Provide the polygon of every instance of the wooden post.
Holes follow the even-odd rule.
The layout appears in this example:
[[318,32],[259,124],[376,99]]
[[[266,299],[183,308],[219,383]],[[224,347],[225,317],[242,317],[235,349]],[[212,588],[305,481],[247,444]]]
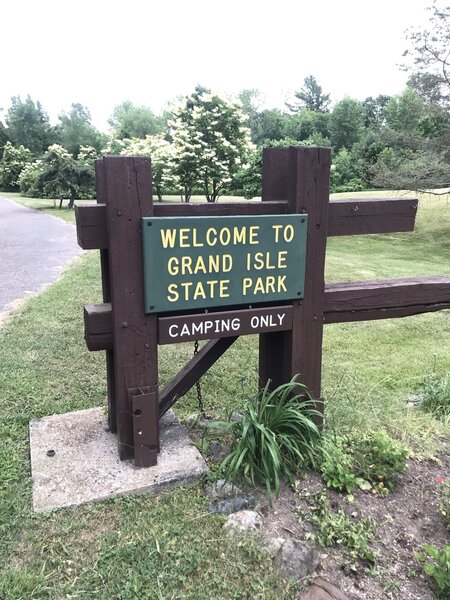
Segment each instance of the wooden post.
[[[263,200],[279,200],[285,188],[288,202],[288,213],[308,213],[308,225],[304,299],[293,303],[293,331],[260,335],[260,385],[264,385],[268,379],[272,379],[272,386],[275,387],[290,380],[294,375],[299,374],[299,380],[308,387],[316,399],[321,399],[321,371],[322,347],[324,291],[324,272],[328,217],[329,191],[329,175],[331,159],[330,148],[317,148],[292,147],[288,149],[269,149],[264,151],[263,174],[263,181],[267,187],[263,189]],[[289,158],[286,188],[283,180],[277,173],[285,158]],[[322,409],[321,401],[317,408]]]
[[121,460],[134,457],[136,466],[151,466],[156,464],[158,447],[158,376],[157,353],[157,317],[144,314],[143,265],[141,229],[141,217],[153,215],[151,175],[151,166],[149,158],[104,157],[103,164],[107,201],[108,242],[111,273],[112,327],[113,331],[115,383],[115,391],[119,453]]
[[[115,390],[114,361],[114,350],[109,348],[106,352],[107,392],[108,404],[108,424],[109,428],[112,433],[117,433]],[[109,252],[108,248],[100,249],[100,257],[102,280],[103,303],[107,303],[111,302],[111,282],[110,273]],[[95,165],[96,193],[98,204],[106,204],[107,202],[103,164],[101,160],[96,160]]]

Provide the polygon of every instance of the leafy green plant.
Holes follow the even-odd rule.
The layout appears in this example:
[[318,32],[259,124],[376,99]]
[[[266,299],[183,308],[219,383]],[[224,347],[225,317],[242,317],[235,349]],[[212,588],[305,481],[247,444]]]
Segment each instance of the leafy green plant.
[[415,553],[416,559],[423,563],[423,566],[425,573],[433,578],[436,584],[442,598],[449,598],[450,594],[450,545],[445,545],[442,550],[430,545],[424,545],[423,547],[424,553]]
[[346,439],[339,437],[327,439],[323,446],[323,458],[320,470],[327,487],[350,493],[357,486],[366,489],[372,489],[383,496],[395,487],[398,474],[403,473],[406,468],[407,451],[401,443],[393,439],[383,431],[378,431],[358,438],[354,437]]
[[437,418],[447,422],[450,418],[450,372],[443,376],[433,372],[424,378],[421,384],[420,389],[423,399],[420,405],[421,409],[432,414]]
[[450,529],[450,483],[446,482],[443,478],[438,476],[435,481],[439,484],[439,513],[443,516],[447,529]]
[[304,516],[310,520],[318,529],[317,538],[320,544],[326,547],[334,545],[339,545],[345,547],[351,556],[373,563],[376,558],[376,553],[368,546],[374,535],[374,521],[370,518],[362,518],[357,521],[351,520],[341,508],[336,514],[331,511],[329,501],[326,493],[322,491],[309,497],[310,512]]
[[383,431],[379,431],[365,436],[353,442],[352,446],[353,458],[356,473],[365,480],[369,481],[374,487],[374,489],[383,495],[394,488],[397,482],[397,476],[406,470],[407,449],[398,441],[393,439]]
[[323,445],[323,459],[320,468],[322,475],[327,487],[349,493],[362,481],[353,471],[353,461],[351,456],[344,448],[344,440],[338,437],[334,439],[328,438]]
[[296,381],[295,376],[291,381],[278,387],[271,392],[269,380],[259,397],[248,402],[244,410],[241,421],[233,424],[234,439],[231,452],[221,464],[225,479],[234,481],[240,474],[248,484],[255,485],[258,480],[264,482],[269,494],[274,490],[278,494],[282,477],[292,482],[296,473],[309,464],[315,465],[321,436],[314,420],[319,414],[315,407],[315,402],[306,387]]

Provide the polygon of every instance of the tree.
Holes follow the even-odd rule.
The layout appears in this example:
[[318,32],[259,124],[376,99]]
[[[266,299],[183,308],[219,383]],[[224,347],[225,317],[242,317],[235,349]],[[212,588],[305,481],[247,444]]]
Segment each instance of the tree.
[[251,136],[253,143],[260,145],[264,145],[271,140],[278,140],[285,137],[286,115],[277,109],[267,109],[260,112],[256,113],[250,121]]
[[173,169],[175,157],[175,147],[161,135],[157,136],[147,136],[144,140],[138,139],[128,140],[120,153],[121,155],[142,156],[151,156],[152,178],[153,187],[160,202],[162,200],[163,192],[166,190],[171,191],[179,187],[179,180],[173,173]]
[[322,88],[314,76],[310,75],[304,79],[303,86],[300,91],[294,93],[294,104],[291,105],[287,104],[287,106],[293,113],[298,112],[299,109],[304,108],[319,112],[327,112],[330,101],[330,94],[324,94]]
[[112,115],[108,122],[111,127],[113,136],[120,139],[129,138],[144,138],[148,135],[155,135],[161,133],[163,125],[162,119],[154,114],[149,107],[136,105],[129,101],[126,101],[115,107]]
[[20,177],[20,190],[23,195],[57,199],[69,198],[69,209],[73,206],[75,198],[89,198],[95,196],[94,160],[98,157],[95,149],[91,147],[81,147],[78,159],[76,159],[60,145],[55,144],[50,146],[43,156],[24,169]]
[[77,157],[80,151],[81,146],[90,146],[99,151],[104,143],[105,139],[103,135],[92,125],[89,110],[78,102],[71,105],[71,110],[67,113],[62,112],[59,118],[60,124],[58,128],[58,135],[61,145],[70,153]]
[[412,142],[414,139],[414,145],[420,144],[420,139],[434,137],[440,134],[442,129],[443,123],[442,119],[443,115],[442,111],[437,112],[413,89],[408,88],[401,94],[390,98],[386,104],[383,111],[386,127],[398,133],[404,133]]
[[[401,183],[410,178],[411,184],[404,188],[416,191],[450,186],[450,6],[445,7],[435,0],[429,10],[431,14],[428,26],[409,30],[407,37],[410,47],[403,53],[407,60],[403,68],[410,73],[408,84],[421,97],[422,105],[416,97],[413,118],[414,129],[412,134],[403,127],[400,132],[396,129],[397,137],[391,134],[395,159],[381,161],[376,167],[377,180],[384,184],[390,181],[399,183],[398,175],[399,171],[397,162],[401,159]],[[406,144],[407,151],[402,153],[399,145]]]
[[350,149],[359,139],[361,135],[363,126],[363,105],[358,101],[347,97],[339,101],[334,107],[330,119],[330,135],[333,148],[337,151],[343,148]]
[[4,191],[17,191],[19,188],[19,178],[21,173],[25,167],[32,159],[32,155],[31,151],[23,146],[14,147],[9,140],[5,145],[3,151],[3,156],[0,162],[0,189]]
[[385,119],[384,108],[390,99],[390,96],[384,95],[378,95],[376,98],[368,97],[362,102],[364,114],[363,118],[365,127],[370,129],[379,130],[384,124]]
[[7,142],[10,141],[8,136],[7,131],[3,123],[0,120],[0,159],[2,158],[3,154],[3,150]]
[[38,155],[45,151],[55,138],[55,133],[49,122],[48,116],[43,109],[39,102],[34,102],[29,95],[23,103],[18,95],[11,99],[12,104],[8,110],[5,120],[8,128],[7,134],[16,147],[22,145],[30,150],[33,154]]
[[174,169],[174,174],[178,176],[184,192],[186,202],[192,193],[193,187],[198,184],[202,187],[208,202],[215,202],[242,166],[246,164],[247,158],[252,149],[249,130],[245,125],[246,119],[240,107],[237,103],[213,94],[205,88],[197,87],[194,93],[172,108],[172,118],[169,122],[171,137],[176,151]]
[[441,106],[428,102],[414,90],[408,88],[403,94],[391,98],[384,108],[385,125],[381,131],[380,138],[385,146],[371,169],[374,184],[379,187],[411,190],[415,192],[450,186],[450,159],[448,133],[449,132],[450,116]]
[[[329,137],[329,125],[330,117],[329,113],[316,112],[306,108],[294,115],[286,116],[284,124],[284,133],[283,138],[290,138],[298,141],[302,141],[314,138],[320,136],[324,139]],[[330,145],[328,141],[325,145]]]
[[427,9],[432,13],[427,28],[422,27],[409,30],[406,37],[411,47],[404,52],[407,62],[402,68],[411,73],[409,78],[408,85],[416,90],[430,102],[438,103],[446,107],[450,107],[450,6],[443,7],[435,0],[432,6]]

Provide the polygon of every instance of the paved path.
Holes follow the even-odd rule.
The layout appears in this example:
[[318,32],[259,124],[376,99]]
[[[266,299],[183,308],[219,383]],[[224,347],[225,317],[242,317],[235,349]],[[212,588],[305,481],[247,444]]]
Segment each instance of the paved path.
[[56,280],[62,268],[69,259],[81,253],[76,240],[76,232],[74,226],[42,212],[24,207],[4,198],[0,197],[0,317],[10,310],[14,301],[25,297],[31,293],[40,291],[45,285]]

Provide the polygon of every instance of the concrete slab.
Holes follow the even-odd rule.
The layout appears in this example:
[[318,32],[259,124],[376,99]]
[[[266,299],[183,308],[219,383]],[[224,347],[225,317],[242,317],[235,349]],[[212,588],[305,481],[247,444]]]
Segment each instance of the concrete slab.
[[138,492],[156,493],[165,487],[184,484],[200,478],[207,469],[205,461],[187,435],[186,431],[171,410],[161,420],[161,448],[157,466],[145,469],[135,468],[131,461],[119,461],[116,436],[107,431],[107,418],[100,407],[85,410],[41,418],[30,422],[30,443],[33,486],[33,509],[38,512],[85,503]]

